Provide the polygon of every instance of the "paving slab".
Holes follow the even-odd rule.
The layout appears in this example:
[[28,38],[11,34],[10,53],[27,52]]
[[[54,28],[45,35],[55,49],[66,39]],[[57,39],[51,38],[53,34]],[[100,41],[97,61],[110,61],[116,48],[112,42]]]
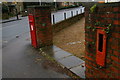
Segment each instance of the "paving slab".
[[47,53],[53,53],[53,54],[58,51],[64,51],[62,49],[58,47],[53,45],[54,46],[49,46],[42,48],[43,51]]
[[57,61],[61,63],[61,64],[69,69],[79,65],[85,62],[83,60],[78,58],[79,57],[74,56],[70,56],[59,60]]
[[64,51],[62,49],[56,46],[53,46],[53,51],[55,52],[60,51]]
[[85,78],[85,64],[86,63],[82,64],[76,67],[70,69],[70,71],[71,71],[82,78]]
[[45,53],[47,51],[48,54],[52,57],[58,62],[68,69],[81,78],[85,78],[85,61],[84,61],[81,59],[68,52],[67,52],[56,46],[51,46],[44,48]]
[[63,51],[59,51],[55,52],[54,57],[57,61],[58,60],[64,58],[65,58],[72,55],[73,54],[71,54],[67,52],[62,50]]

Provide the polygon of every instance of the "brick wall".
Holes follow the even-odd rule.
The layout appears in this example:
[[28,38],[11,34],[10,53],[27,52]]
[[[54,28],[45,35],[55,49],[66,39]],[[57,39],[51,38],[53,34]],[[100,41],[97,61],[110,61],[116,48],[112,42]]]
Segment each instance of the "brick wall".
[[40,47],[51,45],[53,44],[53,35],[51,23],[51,11],[50,6],[29,6],[28,9],[28,13],[33,15],[34,17],[35,23],[36,33],[37,41],[37,45],[38,49]]
[[[85,12],[85,40],[86,52],[85,56],[86,60],[86,78],[118,78],[116,79],[120,78],[120,3],[109,3],[105,4],[97,4],[97,6],[94,12],[92,13],[90,12],[90,8],[86,7]],[[96,50],[97,29],[95,28],[100,27],[105,28],[109,26],[107,25],[112,25],[109,28],[109,32],[106,31],[107,36],[106,43],[107,41],[106,50],[105,65],[104,67],[100,67],[96,62]],[[99,24],[96,23],[99,22]]]

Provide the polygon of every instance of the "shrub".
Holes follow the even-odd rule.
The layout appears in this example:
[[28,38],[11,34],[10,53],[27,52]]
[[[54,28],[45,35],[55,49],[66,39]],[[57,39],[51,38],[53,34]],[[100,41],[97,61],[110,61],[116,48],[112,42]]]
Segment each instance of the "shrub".
[[6,5],[2,4],[2,13],[8,13],[8,7]]
[[9,19],[9,15],[7,13],[3,13],[2,15],[2,19]]

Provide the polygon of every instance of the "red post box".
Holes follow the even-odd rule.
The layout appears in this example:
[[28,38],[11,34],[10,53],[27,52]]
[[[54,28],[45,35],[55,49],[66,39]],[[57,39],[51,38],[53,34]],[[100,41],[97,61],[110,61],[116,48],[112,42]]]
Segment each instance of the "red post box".
[[36,48],[37,47],[37,43],[36,32],[35,23],[34,16],[31,14],[28,15],[30,30],[31,38],[31,42],[32,46]]
[[105,65],[106,49],[106,32],[101,28],[100,27],[97,31],[97,43],[96,47],[97,45],[96,54],[96,63],[100,66],[104,67]]

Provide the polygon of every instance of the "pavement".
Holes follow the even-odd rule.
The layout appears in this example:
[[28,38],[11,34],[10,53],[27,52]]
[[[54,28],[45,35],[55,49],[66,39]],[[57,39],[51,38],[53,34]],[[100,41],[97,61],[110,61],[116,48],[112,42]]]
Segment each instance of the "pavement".
[[[23,17],[22,20],[10,22],[8,23],[3,23],[2,26],[2,78],[71,78],[64,73],[59,71],[60,70],[54,70],[57,68],[53,66],[50,67],[45,67],[47,66],[49,66],[45,64],[49,61],[46,62],[46,59],[39,53],[41,52],[31,46],[30,34],[29,29],[28,21],[27,17]],[[17,34],[17,38],[16,36]]]
[[63,74],[59,72],[54,71],[53,69],[49,68],[44,67],[48,65],[45,65],[46,60],[45,59],[42,55],[40,55],[39,51],[35,49],[32,47],[30,42],[29,35],[27,32],[26,34],[25,34],[17,39],[16,41],[10,43],[10,44],[3,48],[3,54],[2,61],[3,59],[2,65],[3,63],[2,76],[4,78],[68,78],[70,77],[65,74]]
[[85,61],[84,61],[81,59],[68,52],[65,51],[58,47],[54,45],[53,46],[49,46],[49,47],[42,48],[42,51],[46,53],[44,54],[47,54],[56,60],[61,66],[66,68],[81,78],[85,79],[85,68],[86,70],[85,65]]

